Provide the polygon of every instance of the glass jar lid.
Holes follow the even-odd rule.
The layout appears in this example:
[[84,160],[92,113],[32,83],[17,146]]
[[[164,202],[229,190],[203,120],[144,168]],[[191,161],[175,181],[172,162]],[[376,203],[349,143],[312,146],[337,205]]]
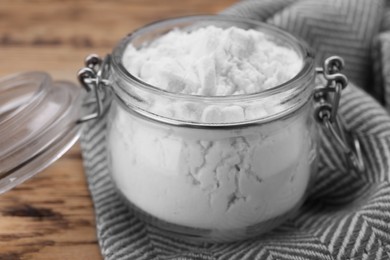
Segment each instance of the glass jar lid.
[[48,74],[41,72],[28,72],[9,76],[0,79],[0,194],[5,192],[41,171],[62,156],[75,143],[79,136],[80,125],[76,122],[80,117],[82,102],[82,89],[71,82],[59,81],[53,81]]

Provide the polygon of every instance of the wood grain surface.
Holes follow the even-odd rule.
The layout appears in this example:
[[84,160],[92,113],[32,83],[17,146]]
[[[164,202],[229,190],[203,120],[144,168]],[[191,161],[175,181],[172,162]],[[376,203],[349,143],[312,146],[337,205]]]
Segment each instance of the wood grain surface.
[[[0,0],[0,76],[23,71],[45,71],[51,74],[54,79],[61,79],[76,81],[77,70],[81,67],[85,56],[91,53],[105,54],[110,52],[119,39],[138,27],[159,19],[185,15],[205,13],[215,13],[233,4],[236,0],[127,0],[110,1],[94,0]],[[0,196],[0,260],[35,259],[101,259],[96,237],[94,213],[82,166],[82,159],[78,143],[57,162],[27,182]]]

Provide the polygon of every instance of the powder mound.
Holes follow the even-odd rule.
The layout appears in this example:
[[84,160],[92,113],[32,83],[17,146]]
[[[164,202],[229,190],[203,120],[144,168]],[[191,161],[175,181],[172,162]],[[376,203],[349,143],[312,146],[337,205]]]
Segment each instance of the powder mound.
[[189,32],[177,29],[173,30],[150,43],[137,49],[132,45],[128,46],[123,56],[123,64],[129,72],[147,83],[170,92],[180,93],[192,95],[215,96],[221,96],[256,93],[279,85],[293,78],[302,69],[302,60],[295,51],[287,47],[278,45],[268,36],[261,32],[250,29],[246,30],[234,27],[223,29],[213,26],[209,26]]

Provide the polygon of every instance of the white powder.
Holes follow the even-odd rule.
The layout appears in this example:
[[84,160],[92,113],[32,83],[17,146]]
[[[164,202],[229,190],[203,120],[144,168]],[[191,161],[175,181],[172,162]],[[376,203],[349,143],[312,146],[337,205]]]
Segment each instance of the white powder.
[[216,130],[183,128],[154,123],[128,114],[121,106],[113,106],[108,141],[111,157],[113,177],[122,193],[137,207],[158,218],[168,222],[190,227],[224,231],[237,230],[245,228],[279,216],[294,208],[301,200],[308,184],[315,149],[306,116],[309,110],[297,117],[265,125],[233,130]]
[[[113,177],[122,193],[137,207],[143,211],[165,221],[189,227],[221,231],[226,239],[236,238],[229,230],[245,232],[246,228],[289,212],[303,197],[310,175],[310,167],[313,162],[314,146],[308,119],[309,108],[291,118],[256,126],[234,129],[193,129],[154,123],[130,114],[114,103],[110,117],[108,142],[111,158]],[[210,26],[189,33],[176,29],[137,50],[130,44],[123,55],[123,63],[130,72],[144,81],[167,91],[191,95],[226,96],[254,93],[280,85],[295,76],[302,67],[302,60],[295,51],[276,44],[261,32],[236,28],[222,29]],[[203,102],[200,96],[197,102],[160,98],[130,89],[144,100],[142,108],[157,114],[175,119],[199,122],[240,122],[278,113],[283,108],[275,97],[260,103],[254,101],[218,104]]]
[[225,30],[217,27],[210,26],[191,32],[186,32],[179,30],[174,30],[159,38],[144,48],[138,50],[131,45],[129,45],[123,57],[123,63],[130,72],[144,81],[159,88],[172,92],[189,94],[194,95],[221,96],[256,93],[277,86],[294,77],[302,67],[302,60],[295,51],[282,46],[278,46],[263,33],[253,30],[245,30],[233,27]]
[[[139,49],[130,44],[125,51],[122,61],[128,71],[145,82],[161,89],[171,92],[191,95],[214,96],[228,96],[257,93],[279,85],[293,78],[302,68],[302,60],[295,51],[284,46],[275,45],[274,41],[261,32],[253,30],[246,30],[234,27],[225,29],[210,26],[190,32],[178,30],[173,30]],[[161,99],[156,102],[153,96],[148,96],[149,106],[147,110],[165,117],[209,123],[224,123],[246,121],[255,119],[267,114],[275,114],[283,108],[277,105],[279,100],[271,100],[258,104],[242,104],[229,106],[225,105],[211,105],[200,103],[194,104],[177,100],[165,100]]]
[[133,74],[148,83],[157,87],[171,92],[195,95],[214,96],[222,96],[254,93],[277,86],[294,77],[302,67],[302,60],[296,52],[285,47],[278,46],[263,33],[253,30],[245,30],[233,27],[225,30],[217,27],[210,26],[191,32],[187,32],[179,30],[174,30],[159,38],[146,47],[138,50],[133,46],[129,45],[123,57],[123,64]]

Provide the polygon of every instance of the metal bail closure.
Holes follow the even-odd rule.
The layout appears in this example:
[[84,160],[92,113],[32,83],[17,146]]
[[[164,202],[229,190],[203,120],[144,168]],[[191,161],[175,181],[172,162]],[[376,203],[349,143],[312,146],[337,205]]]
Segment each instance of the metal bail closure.
[[331,134],[345,154],[349,166],[362,173],[365,169],[359,140],[353,135],[346,135],[347,129],[345,124],[337,114],[340,99],[342,90],[348,85],[348,80],[346,76],[340,72],[344,66],[344,61],[341,57],[333,56],[325,60],[322,68],[317,68],[316,71],[318,74],[322,74],[326,81],[325,85],[316,86],[314,93],[314,99],[316,102],[315,116],[317,121],[321,123]]
[[108,55],[102,60],[97,54],[92,54],[87,56],[85,60],[85,67],[81,69],[78,73],[78,79],[82,86],[89,92],[93,91],[94,95],[89,98],[84,104],[85,105],[96,103],[97,106],[96,111],[82,117],[76,123],[82,123],[91,120],[99,118],[103,113],[103,103],[104,95],[103,86],[108,86],[108,82],[107,78],[108,74],[110,61],[111,57]]

